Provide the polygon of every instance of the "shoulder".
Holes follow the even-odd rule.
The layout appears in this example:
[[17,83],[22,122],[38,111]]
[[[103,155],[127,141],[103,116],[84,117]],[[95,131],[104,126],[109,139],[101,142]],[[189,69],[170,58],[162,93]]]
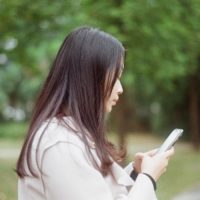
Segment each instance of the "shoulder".
[[[83,159],[89,163],[91,163],[89,153],[83,140],[81,132],[76,129],[74,122],[71,117],[68,117],[63,120],[59,120],[55,118],[45,121],[38,130],[35,135],[32,146],[32,156],[33,154],[32,160],[37,169],[39,169],[42,165],[44,158],[45,155],[51,155],[51,160],[53,161],[56,156],[57,158],[56,154],[64,158],[68,157],[72,157],[77,160]],[[95,148],[91,145],[92,151],[96,156],[95,152]],[[88,140],[89,144],[91,143]]]

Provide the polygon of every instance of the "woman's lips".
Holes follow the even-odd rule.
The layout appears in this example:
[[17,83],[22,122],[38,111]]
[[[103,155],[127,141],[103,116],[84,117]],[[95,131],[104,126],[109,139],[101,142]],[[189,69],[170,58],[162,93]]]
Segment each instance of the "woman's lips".
[[113,101],[113,105],[117,105],[116,104],[118,100],[116,99],[114,100]]

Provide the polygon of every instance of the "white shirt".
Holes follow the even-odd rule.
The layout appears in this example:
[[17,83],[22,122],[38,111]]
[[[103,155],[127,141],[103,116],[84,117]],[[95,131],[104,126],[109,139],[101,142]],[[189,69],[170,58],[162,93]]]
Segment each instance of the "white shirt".
[[[84,144],[74,131],[66,127],[55,118],[50,121],[47,129],[45,131],[38,149],[37,145],[40,135],[47,125],[46,121],[37,132],[33,143],[31,160],[32,159],[34,169],[40,178],[28,177],[18,180],[18,199],[21,200],[156,200],[156,197],[153,186],[149,178],[143,174],[139,174],[135,182],[130,178],[129,174],[132,170],[132,162],[125,170],[115,162],[112,165],[112,169],[113,177],[110,173],[105,177],[96,169],[90,160]],[[97,156],[95,152],[95,148],[91,143],[91,150],[96,159],[98,160]],[[63,118],[73,126],[72,118],[68,117]],[[38,166],[36,163],[35,154],[37,148],[38,154]]]

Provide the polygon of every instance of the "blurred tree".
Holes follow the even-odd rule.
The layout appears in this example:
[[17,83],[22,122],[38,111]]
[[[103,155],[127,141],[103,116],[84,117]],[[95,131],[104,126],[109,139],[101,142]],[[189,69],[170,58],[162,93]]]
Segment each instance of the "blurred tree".
[[81,12],[78,16],[77,14],[80,6],[80,2],[67,0],[55,1],[44,0],[42,1],[37,0],[33,1],[25,0],[9,0],[11,1],[0,0],[0,18],[1,22],[0,27],[0,90],[1,88],[0,97],[0,114],[6,106],[21,107],[26,108],[25,110],[28,115],[32,108],[33,101],[40,86],[47,72],[53,57],[63,38],[65,34],[77,24],[78,26],[79,18],[85,18]]
[[200,129],[199,124],[200,110],[199,105],[200,101],[198,87],[200,81],[199,77],[200,63],[200,1],[196,0],[175,0],[170,3],[166,0],[159,1],[155,0],[114,0],[108,1],[104,0],[54,1],[45,0],[41,1],[37,0],[33,2],[28,0],[11,0],[9,1],[1,0],[0,13],[1,22],[0,27],[0,110],[2,110],[4,105],[23,106],[28,111],[38,89],[47,71],[53,56],[68,31],[77,26],[85,24],[96,26],[114,35],[121,40],[127,49],[126,68],[124,73],[123,80],[125,91],[119,106],[114,110],[115,122],[122,137],[124,133],[130,130],[153,130],[159,132],[167,132],[171,129],[178,126],[186,129],[185,134],[192,139],[195,148],[199,148],[200,142]]
[[[186,1],[188,0],[175,0],[171,3],[166,0],[159,1],[153,0],[140,0],[132,1],[128,0],[106,1],[87,0],[86,7],[93,24],[97,24],[105,30],[114,34],[124,42],[126,48],[128,47],[125,73],[123,81],[126,88],[126,100],[121,103],[126,106],[120,106],[121,111],[117,110],[120,117],[119,123],[119,127],[125,127],[119,132],[124,133],[134,117],[133,114],[139,118],[143,127],[150,128],[157,130],[173,128],[179,126],[184,128],[188,132],[195,148],[199,148],[200,142],[200,133],[199,120],[200,114],[199,105],[200,101],[198,87],[200,81],[199,76],[200,64],[199,60],[200,50],[200,2],[196,0]],[[127,110],[133,111],[127,114]],[[138,127],[134,122],[135,128]]]

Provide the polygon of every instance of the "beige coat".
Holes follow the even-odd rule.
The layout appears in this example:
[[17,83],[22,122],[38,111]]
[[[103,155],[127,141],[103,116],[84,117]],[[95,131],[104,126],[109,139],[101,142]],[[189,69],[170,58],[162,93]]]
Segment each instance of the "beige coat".
[[[70,129],[65,127],[54,118],[50,123],[43,136],[38,151],[38,166],[34,158],[38,139],[47,122],[43,123],[42,127],[38,131],[34,140],[32,151],[32,159],[35,172],[39,175],[39,179],[28,177],[18,180],[18,199],[21,200],[156,200],[156,196],[151,182],[148,177],[142,174],[139,175],[135,182],[131,179],[129,175],[132,170],[132,162],[124,169],[116,163],[113,163],[112,170],[114,176],[110,175],[103,177],[101,173],[94,167],[89,158],[82,140]],[[97,160],[98,160],[95,151],[95,146],[91,142],[91,149]],[[73,127],[72,119],[73,118],[67,117],[65,118]]]

